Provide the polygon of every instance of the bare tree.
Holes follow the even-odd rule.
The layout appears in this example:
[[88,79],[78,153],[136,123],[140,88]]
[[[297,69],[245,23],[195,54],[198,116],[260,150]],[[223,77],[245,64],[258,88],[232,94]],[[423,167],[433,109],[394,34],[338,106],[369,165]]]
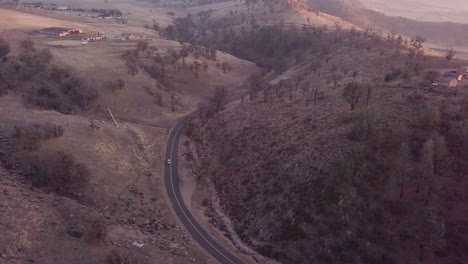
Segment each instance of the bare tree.
[[311,81],[314,92],[313,97],[314,97],[314,101],[313,106],[315,107],[317,103],[318,95],[318,91],[320,87],[321,83],[321,77],[320,73],[314,73],[311,78]]
[[333,83],[333,87],[336,88],[338,87],[340,80],[341,82],[342,77],[339,73],[338,71],[338,67],[337,66],[333,66],[330,71],[331,73],[329,77],[330,77],[330,81]]
[[441,121],[440,110],[438,107],[432,104],[427,104],[424,109],[422,120],[423,125],[431,129],[435,129],[439,126]]
[[398,56],[400,55],[401,51],[402,45],[404,41],[403,37],[400,35],[396,38],[395,43],[395,55]]
[[154,94],[155,104],[159,106],[162,106],[163,102],[163,95],[159,92],[155,92]]
[[133,61],[127,61],[125,64],[127,68],[127,72],[133,77],[137,75],[139,72],[139,67],[137,63]]
[[253,100],[257,98],[259,90],[261,89],[261,76],[256,74],[255,75],[251,75],[250,80],[249,91],[250,99]]
[[411,68],[411,73],[414,73],[417,63],[419,56],[420,58],[423,54],[423,45],[426,41],[426,39],[424,37],[420,36],[416,36],[416,38],[412,39],[411,42],[412,49],[411,50],[412,59]]
[[434,174],[437,175],[439,174],[440,167],[447,157],[448,153],[446,141],[445,137],[442,136],[437,133],[435,133],[432,138],[434,143]]
[[215,88],[215,92],[213,97],[212,100],[211,100],[214,105],[216,113],[217,112],[219,112],[222,108],[222,106],[227,97],[227,91],[224,86],[216,86]]
[[437,71],[430,71],[428,72],[427,72],[424,78],[427,81],[431,83],[435,82],[440,76],[441,74]]
[[424,183],[428,183],[428,195],[430,195],[431,189],[431,183],[434,176],[434,142],[431,138],[425,142],[420,152],[420,168],[418,184],[416,192],[419,193]]
[[120,80],[117,80],[117,85],[116,85],[119,90],[124,90],[126,85],[126,84],[122,79],[118,79]]
[[456,53],[453,48],[446,50],[445,54],[445,58],[449,61],[450,61],[455,57]]
[[350,107],[352,111],[354,110],[357,105],[360,101],[363,95],[364,88],[363,84],[356,82],[349,82],[345,87],[342,94],[346,101],[346,102],[350,104]]
[[396,168],[398,180],[398,185],[400,189],[399,197],[401,200],[404,196],[404,188],[407,178],[409,172],[411,168],[411,154],[410,149],[406,141],[402,142],[398,151],[396,159]]
[[374,87],[371,85],[367,84],[364,89],[366,102],[366,106],[369,106],[369,103],[372,98],[374,91]]
[[175,90],[174,89],[170,89],[169,92],[171,107],[171,111],[174,112],[175,112],[176,108],[175,108],[178,103],[179,99],[179,97]]

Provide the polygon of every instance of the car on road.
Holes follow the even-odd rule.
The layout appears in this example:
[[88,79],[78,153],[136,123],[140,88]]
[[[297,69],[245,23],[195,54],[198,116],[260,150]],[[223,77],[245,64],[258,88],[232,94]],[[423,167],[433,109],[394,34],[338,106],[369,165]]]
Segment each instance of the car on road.
[[167,161],[167,165],[171,165],[171,159],[168,159]]

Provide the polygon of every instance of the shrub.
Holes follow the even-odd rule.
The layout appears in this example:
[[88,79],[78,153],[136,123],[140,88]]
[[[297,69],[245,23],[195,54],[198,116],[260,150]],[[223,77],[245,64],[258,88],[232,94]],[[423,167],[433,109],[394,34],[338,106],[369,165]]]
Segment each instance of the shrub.
[[118,251],[114,250],[108,257],[107,255],[106,262],[108,264],[143,264],[145,263],[129,252],[128,251],[122,252],[124,251]]
[[7,42],[2,38],[0,38],[0,58],[2,58],[6,56],[10,51],[10,46],[8,42]]
[[80,196],[87,184],[91,173],[89,169],[83,164],[76,161],[69,153],[59,152],[47,159],[42,161],[31,168],[29,175],[32,181],[33,185],[52,190],[62,195],[68,196]]
[[145,40],[139,40],[137,43],[137,50],[142,51],[144,51],[148,49],[149,47],[149,42]]
[[49,80],[51,80],[58,83],[69,77],[70,77],[70,71],[67,69],[65,69],[57,67],[53,67],[50,72],[49,76]]
[[89,239],[93,241],[100,242],[104,242],[107,240],[108,232],[107,225],[102,219],[98,218],[93,221],[93,222],[90,227],[89,232]]
[[361,141],[365,141],[372,138],[375,134],[375,122],[376,122],[375,118],[375,114],[372,109],[362,109],[357,117],[357,121],[354,125],[348,136],[349,140]]
[[26,128],[18,126],[14,126],[15,131],[14,136],[16,140],[16,145],[21,147],[23,149],[31,151],[37,150],[39,147],[41,142],[47,140],[55,138],[59,138],[63,136],[65,132],[64,128],[62,126],[50,123],[49,123],[42,126],[38,124],[35,124],[31,127]]
[[424,80],[429,82],[432,83],[436,81],[441,75],[439,72],[435,71],[431,71],[427,72],[424,78]]
[[350,105],[351,110],[354,110],[357,105],[361,100],[364,95],[365,87],[365,85],[357,82],[351,82],[347,84],[343,90],[342,95],[345,99]]
[[23,50],[28,51],[34,51],[35,49],[35,44],[33,40],[29,38],[27,38],[20,41],[20,46]]
[[436,106],[432,104],[428,103],[425,107],[423,111],[421,120],[423,126],[434,129],[438,127],[440,125],[441,119],[440,109]]
[[62,91],[68,96],[72,104],[78,107],[82,110],[88,110],[90,103],[97,99],[99,95],[96,89],[92,87],[85,85],[81,79],[75,78],[69,78],[62,87]]
[[390,82],[395,80],[399,78],[403,75],[403,71],[400,69],[395,69],[391,72],[386,74],[384,78],[385,83],[386,82]]

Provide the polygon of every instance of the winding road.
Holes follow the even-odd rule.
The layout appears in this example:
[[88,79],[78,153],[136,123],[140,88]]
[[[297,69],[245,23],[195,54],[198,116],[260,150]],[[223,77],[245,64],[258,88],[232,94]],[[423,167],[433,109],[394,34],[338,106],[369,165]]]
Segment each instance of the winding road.
[[[187,207],[182,197],[179,186],[178,163],[178,151],[180,138],[185,127],[197,114],[197,111],[183,118],[173,129],[168,140],[165,161],[165,186],[168,197],[177,216],[194,239],[210,254],[222,264],[242,264],[244,262],[224,247],[212,237],[208,233],[196,220]],[[226,104],[236,101],[247,94],[239,94],[224,102]],[[171,165],[167,164],[167,159],[171,159]]]

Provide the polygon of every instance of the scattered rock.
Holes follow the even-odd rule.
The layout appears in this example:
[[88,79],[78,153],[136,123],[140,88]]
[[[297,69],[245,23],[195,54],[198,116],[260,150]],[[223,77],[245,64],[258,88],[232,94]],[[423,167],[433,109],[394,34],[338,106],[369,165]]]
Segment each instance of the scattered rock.
[[144,243],[140,243],[136,241],[135,241],[131,244],[134,246],[139,247],[137,248],[142,248],[144,245]]

